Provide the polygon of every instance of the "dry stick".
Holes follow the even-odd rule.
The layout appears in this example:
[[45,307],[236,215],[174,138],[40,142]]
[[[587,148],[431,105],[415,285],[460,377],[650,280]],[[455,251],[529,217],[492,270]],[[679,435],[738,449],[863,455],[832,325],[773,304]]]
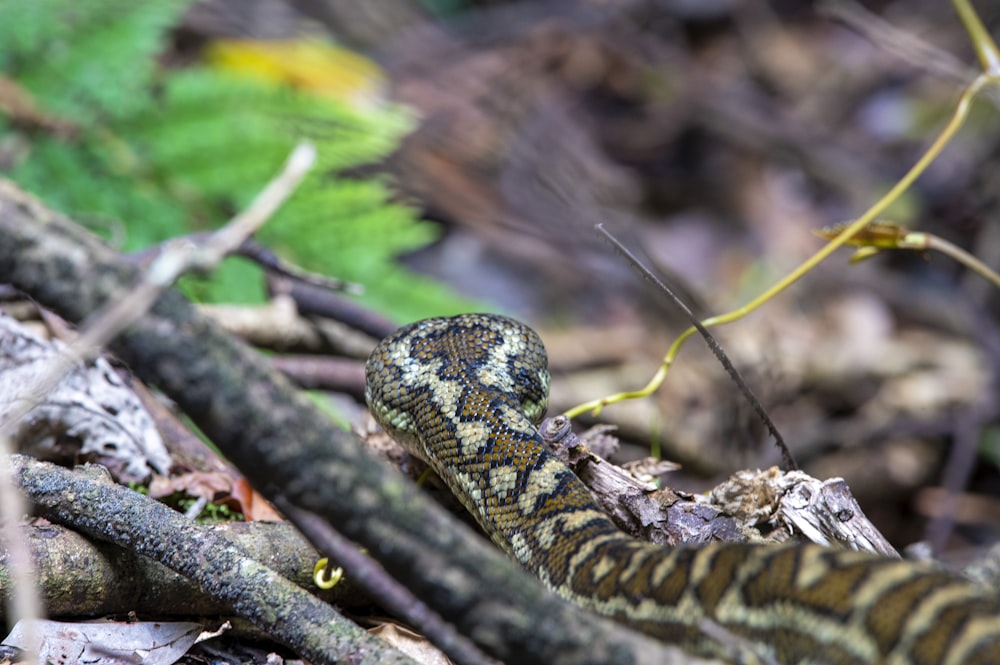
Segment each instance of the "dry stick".
[[[587,663],[693,663],[678,651],[573,607],[546,590],[517,565],[421,494],[410,481],[365,453],[356,438],[331,426],[329,419],[289,385],[261,356],[220,330],[176,292],[166,292],[151,310],[115,340],[111,347],[137,374],[169,395],[267,498],[283,495],[294,505],[318,514],[345,535],[366,548],[395,577],[492,656],[508,662],[580,665]],[[136,278],[137,272],[106,245],[7,182],[0,182],[0,275],[70,320],[79,320]]]
[[360,295],[365,291],[360,284],[344,281],[331,277],[307,271],[284,261],[268,247],[264,246],[252,239],[248,239],[242,243],[236,251],[237,254],[255,263],[272,275],[278,276],[334,292],[340,292],[352,295]]
[[303,141],[292,152],[279,175],[266,186],[245,211],[214,233],[201,245],[183,241],[169,245],[153,262],[141,283],[119,300],[112,300],[85,323],[83,332],[70,348],[74,355],[82,357],[105,345],[122,330],[143,315],[163,292],[168,288],[184,273],[192,270],[211,271],[229,254],[239,248],[240,244],[258,230],[293,192],[311,168],[316,158],[315,147]]
[[[238,248],[231,250],[231,254],[243,257],[255,263],[271,275],[314,286],[334,292],[340,292],[353,295],[361,295],[365,291],[360,284],[348,282],[324,275],[307,271],[284,261],[269,248],[249,238],[241,243]],[[162,253],[171,243],[186,242],[198,246],[202,245],[212,236],[214,232],[202,231],[174,238],[157,245],[149,246],[126,255],[128,259],[138,265],[143,265]]]
[[[0,536],[0,544],[5,544],[8,554],[7,569],[11,583],[11,592],[7,599],[6,609],[11,627],[18,621],[25,621],[25,640],[28,645],[37,643],[37,620],[43,617],[43,608],[39,591],[36,585],[36,570],[29,548],[18,526],[22,517],[28,513],[28,504],[13,482],[13,469],[10,464],[12,447],[8,434],[0,433]],[[27,649],[26,660],[36,661],[33,649]]]
[[685,314],[691,323],[703,337],[713,353],[740,389],[773,437],[782,455],[784,470],[799,470],[791,452],[773,422],[748,385],[715,339],[708,330],[694,315],[684,302],[621,243],[609,232],[604,228],[603,224],[598,224],[595,228],[625,259],[649,281],[663,291]]
[[375,338],[380,339],[392,333],[398,326],[385,317],[346,298],[341,295],[305,282],[277,278],[270,280],[272,291],[286,293],[294,300],[298,312],[304,316],[315,316],[338,321],[355,330]]
[[267,185],[246,210],[213,235],[194,258],[201,261],[202,268],[212,269],[229,254],[234,252],[264,224],[291,194],[312,167],[316,158],[316,149],[309,142],[300,142],[292,152],[278,176]]

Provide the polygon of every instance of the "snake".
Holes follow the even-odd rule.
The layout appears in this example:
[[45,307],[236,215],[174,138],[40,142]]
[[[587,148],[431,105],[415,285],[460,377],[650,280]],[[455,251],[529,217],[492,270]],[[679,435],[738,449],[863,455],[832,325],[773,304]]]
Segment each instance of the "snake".
[[925,564],[803,543],[761,544],[716,542],[700,547],[670,547],[638,540],[620,531],[595,502],[587,488],[544,443],[536,426],[545,414],[550,378],[544,344],[531,328],[511,318],[485,313],[425,319],[401,328],[377,344],[366,364],[366,401],[375,419],[408,453],[424,460],[452,491],[484,531],[500,547],[557,594],[577,604],[697,655],[732,659],[732,644],[704,629],[712,624],[742,639],[770,661],[791,665],[995,665],[1000,662],[1000,599],[962,577]]

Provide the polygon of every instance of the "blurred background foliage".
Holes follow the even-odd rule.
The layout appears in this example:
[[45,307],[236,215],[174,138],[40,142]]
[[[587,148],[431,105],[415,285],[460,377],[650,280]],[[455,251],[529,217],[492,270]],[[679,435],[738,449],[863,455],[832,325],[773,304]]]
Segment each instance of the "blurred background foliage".
[[[298,139],[308,139],[318,146],[319,160],[311,175],[257,237],[287,260],[313,271],[364,284],[363,302],[405,320],[432,311],[449,313],[469,308],[469,303],[433,281],[417,277],[394,263],[395,256],[434,241],[436,228],[418,221],[412,208],[391,201],[385,183],[378,177],[356,177],[347,171],[384,158],[414,125],[410,111],[379,100],[380,72],[375,64],[350,52],[315,40],[263,44],[222,40],[210,49],[205,62],[161,62],[171,34],[191,0],[157,0],[137,3],[126,0],[12,0],[0,4],[0,75],[9,105],[19,100],[22,111],[16,121],[53,129],[28,135],[11,132],[11,115],[0,115],[0,143],[4,151],[3,174],[128,252],[139,250],[173,237],[215,228],[245,206],[278,171]],[[209,278],[184,280],[186,292],[200,301],[250,303],[266,299],[260,268],[234,257]]]

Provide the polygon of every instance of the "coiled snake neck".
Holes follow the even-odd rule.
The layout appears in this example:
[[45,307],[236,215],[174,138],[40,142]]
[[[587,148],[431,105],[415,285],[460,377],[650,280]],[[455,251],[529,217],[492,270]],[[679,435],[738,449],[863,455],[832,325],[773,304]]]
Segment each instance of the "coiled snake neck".
[[370,410],[383,427],[411,453],[425,460],[453,491],[492,539],[559,595],[645,632],[703,655],[725,655],[723,648],[699,628],[708,619],[747,639],[783,664],[1000,665],[1000,601],[960,578],[919,564],[811,545],[714,544],[701,548],[668,548],[638,541],[620,532],[596,506],[584,484],[544,446],[535,426],[544,414],[549,378],[545,348],[535,332],[515,320],[493,315],[475,314],[429,319],[406,326],[379,343],[366,366],[366,395]]

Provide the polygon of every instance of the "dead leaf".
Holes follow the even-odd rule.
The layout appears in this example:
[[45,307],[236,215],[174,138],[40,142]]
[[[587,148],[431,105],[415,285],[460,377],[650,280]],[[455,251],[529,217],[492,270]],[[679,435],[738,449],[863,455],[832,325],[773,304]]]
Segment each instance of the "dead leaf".
[[234,484],[229,498],[237,503],[239,508],[247,521],[284,521],[284,517],[261,495],[253,489],[246,479],[240,478]]
[[30,649],[38,654],[43,662],[65,664],[86,662],[90,665],[119,665],[123,663],[139,665],[170,665],[180,659],[199,638],[202,632],[201,624],[186,622],[88,622],[74,623],[46,620],[18,621],[1,645],[24,649]]
[[385,622],[369,630],[369,632],[380,637],[400,651],[423,665],[450,665],[451,661],[446,655],[431,643],[423,636],[401,625],[389,622]]
[[171,460],[152,419],[139,400],[106,359],[99,357],[90,362],[74,364],[50,394],[36,394],[33,389],[39,376],[49,371],[50,363],[66,349],[61,342],[42,339],[10,316],[0,314],[0,422],[24,402],[34,402],[33,408],[20,422],[14,436],[23,451],[43,459],[63,458],[68,447],[73,458],[86,456],[114,470],[125,480],[142,481],[153,470],[165,474],[171,465]]
[[154,476],[149,486],[149,497],[156,499],[162,498],[175,493],[185,493],[198,498],[203,498],[209,501],[214,501],[232,492],[232,481],[228,475],[218,472],[207,472],[195,471],[172,477]]

